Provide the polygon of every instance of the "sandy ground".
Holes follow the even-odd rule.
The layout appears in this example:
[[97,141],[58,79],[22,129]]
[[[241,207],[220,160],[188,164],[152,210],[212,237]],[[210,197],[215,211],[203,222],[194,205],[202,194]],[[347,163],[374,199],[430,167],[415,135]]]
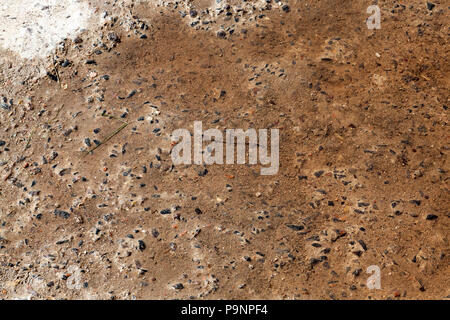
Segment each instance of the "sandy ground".
[[[448,166],[449,6],[443,1],[377,2],[381,10],[381,30],[369,30],[366,25],[368,1],[149,1],[67,1],[64,6],[51,0],[33,1],[27,12],[37,20],[27,20],[18,7],[25,1],[8,1],[1,3],[0,58],[0,299],[444,299],[449,297],[449,213]],[[202,121],[204,128],[280,129],[280,169],[277,175],[261,176],[259,165],[173,165],[171,133],[178,128],[192,129],[194,121]],[[369,266],[380,267],[381,289],[368,288]]]

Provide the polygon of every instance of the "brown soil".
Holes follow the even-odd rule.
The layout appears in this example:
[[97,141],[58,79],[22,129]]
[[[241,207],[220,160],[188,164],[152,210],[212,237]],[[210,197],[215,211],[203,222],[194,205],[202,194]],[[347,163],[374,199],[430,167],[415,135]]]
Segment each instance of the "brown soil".
[[[395,1],[382,1],[382,29],[368,30],[365,23],[368,1],[289,1],[290,12],[274,7],[257,20],[235,23],[234,32],[218,37],[219,26],[232,24],[220,15],[213,24],[191,27],[172,4],[154,9],[143,3],[130,8],[133,21],[142,21],[148,26],[137,33],[124,31],[119,23],[103,25],[104,38],[114,31],[122,41],[107,40],[101,54],[96,54],[86,38],[79,49],[69,40],[66,51],[57,53],[57,63],[68,58],[73,63],[66,68],[56,65],[59,83],[47,77],[21,87],[14,95],[14,108],[1,111],[0,148],[0,198],[0,299],[25,298],[178,299],[442,299],[450,296],[449,284],[448,95],[449,80],[448,39],[449,8],[441,1],[430,11],[424,1],[408,1],[404,8]],[[179,128],[192,129],[194,121],[203,121],[203,128],[280,128],[280,171],[274,176],[261,176],[259,165],[172,166],[170,133]],[[366,269],[373,264],[381,268],[381,289],[368,289]],[[79,267],[82,288],[69,289],[67,281]],[[84,153],[121,127],[124,120],[128,125],[90,154]],[[209,5],[208,1],[193,2],[199,13]],[[171,209],[171,214],[160,214],[163,209]],[[91,140],[91,148],[85,144],[85,137]],[[183,289],[172,287],[181,282]]]

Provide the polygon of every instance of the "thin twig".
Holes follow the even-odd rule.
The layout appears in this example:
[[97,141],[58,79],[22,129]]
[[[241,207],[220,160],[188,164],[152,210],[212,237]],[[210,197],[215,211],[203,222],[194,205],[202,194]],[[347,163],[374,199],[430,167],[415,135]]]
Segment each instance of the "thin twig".
[[29,147],[32,137],[34,134],[36,130],[36,128],[34,128],[30,134],[30,135],[27,140],[27,142],[25,146],[24,151]]
[[128,126],[128,125],[129,124],[124,122],[121,127],[120,127],[107,137],[106,136],[105,140],[96,145],[96,146],[85,152],[84,157],[86,156],[95,150],[102,145],[106,143],[110,140],[125,128]]
[[57,68],[56,65],[55,60],[56,62],[54,55],[52,55],[52,57],[53,67],[57,77],[58,84],[62,87],[60,79],[60,76]]
[[64,104],[61,106],[62,107],[58,109],[56,115],[51,119],[50,123],[54,122],[59,115],[62,110],[63,109],[65,105]]

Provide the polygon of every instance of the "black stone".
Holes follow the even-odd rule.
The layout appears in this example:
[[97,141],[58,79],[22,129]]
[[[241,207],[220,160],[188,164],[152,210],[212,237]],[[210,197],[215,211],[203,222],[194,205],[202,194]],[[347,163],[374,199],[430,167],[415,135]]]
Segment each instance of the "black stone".
[[62,210],[55,209],[54,212],[55,215],[61,217],[65,219],[68,219],[70,217],[70,213],[67,212]]
[[287,227],[293,230],[298,231],[305,229],[303,228],[305,227],[300,225],[286,224]]
[[170,209],[163,209],[165,210],[161,210],[160,213],[160,214],[164,215],[171,214],[172,213]]
[[173,284],[173,288],[177,290],[180,290],[184,288],[183,284],[179,283],[178,283],[174,285]]
[[146,248],[146,243],[145,245],[144,241],[140,240],[138,242],[139,249],[140,251],[144,251]]

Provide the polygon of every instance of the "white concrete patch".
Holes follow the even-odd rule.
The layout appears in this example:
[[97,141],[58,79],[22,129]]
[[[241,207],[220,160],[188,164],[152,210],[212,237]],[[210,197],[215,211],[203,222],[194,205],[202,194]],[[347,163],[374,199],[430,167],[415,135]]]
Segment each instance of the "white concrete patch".
[[51,53],[59,42],[66,38],[73,37],[84,28],[87,28],[89,19],[93,11],[87,4],[78,0],[0,0],[0,49],[8,49],[18,54],[20,57],[29,59],[36,58],[44,58]]

